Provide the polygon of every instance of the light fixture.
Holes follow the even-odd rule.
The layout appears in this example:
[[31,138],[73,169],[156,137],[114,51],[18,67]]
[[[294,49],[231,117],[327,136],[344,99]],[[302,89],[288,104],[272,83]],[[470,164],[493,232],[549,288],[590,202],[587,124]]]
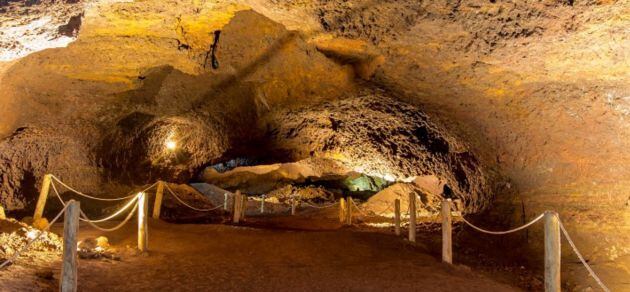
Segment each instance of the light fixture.
[[166,140],[165,145],[166,149],[172,151],[176,149],[177,147],[177,143],[173,140],[169,138],[169,139]]

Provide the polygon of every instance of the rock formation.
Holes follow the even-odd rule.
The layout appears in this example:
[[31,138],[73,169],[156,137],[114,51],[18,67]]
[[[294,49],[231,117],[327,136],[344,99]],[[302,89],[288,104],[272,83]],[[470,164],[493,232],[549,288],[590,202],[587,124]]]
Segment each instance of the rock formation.
[[[433,175],[448,182],[469,213],[483,213],[482,222],[516,226],[548,209],[557,210],[591,262],[612,277],[628,269],[630,162],[630,65],[629,0],[457,1],[384,0],[380,1],[327,0],[105,1],[0,1],[0,203],[10,212],[31,208],[42,176],[49,171],[87,192],[102,194],[160,178],[182,183],[198,177],[206,167],[238,159],[264,164],[323,158],[333,160],[337,166],[399,182],[421,175]],[[531,247],[539,243],[540,232],[532,234]]]

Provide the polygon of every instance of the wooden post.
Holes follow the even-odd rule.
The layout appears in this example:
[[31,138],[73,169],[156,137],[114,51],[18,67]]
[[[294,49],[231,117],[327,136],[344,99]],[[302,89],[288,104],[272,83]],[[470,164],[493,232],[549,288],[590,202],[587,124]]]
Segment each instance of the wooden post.
[[295,215],[296,211],[296,201],[295,197],[292,197],[291,202],[291,215]]
[[442,261],[449,264],[452,264],[452,228],[451,205],[451,199],[447,199],[442,201],[442,208],[441,212],[442,218]]
[[147,209],[147,197],[145,193],[141,193],[138,197],[138,209],[137,213],[138,225],[138,232],[137,236],[138,242],[138,249],[142,252],[146,252],[148,249],[148,238]]
[[339,217],[340,223],[344,223],[345,221],[345,215],[346,201],[344,198],[340,198],[339,211]]
[[43,215],[44,208],[46,203],[50,188],[50,185],[52,181],[52,175],[50,174],[46,174],[43,179],[42,185],[37,203],[36,204],[35,212],[33,218],[33,222],[35,222],[41,219]]
[[156,197],[154,203],[152,218],[155,219],[159,219],[160,217],[161,208],[163,196],[164,186],[164,182],[160,181],[158,181],[156,193]]
[[415,193],[410,193],[409,196],[409,225],[408,238],[410,242],[416,242],[416,206],[415,201],[416,203],[416,197]]
[[63,250],[62,267],[60,281],[60,291],[65,292],[72,292],[77,291],[77,280],[78,276],[77,269],[77,237],[79,226],[80,202],[71,200],[67,203],[68,207],[65,211],[64,218],[63,241]]
[[224,193],[224,210],[227,211],[228,209],[228,193]]
[[238,224],[240,220],[241,213],[240,206],[242,203],[241,194],[239,190],[237,190],[233,197],[233,223]]
[[262,197],[260,211],[261,214],[264,213],[265,202],[266,196],[264,195],[262,195]]
[[401,231],[400,224],[401,223],[400,216],[400,201],[399,199],[395,199],[394,205],[394,211],[395,215],[394,219],[395,227],[395,233],[398,237],[401,233]]
[[545,274],[544,279],[546,292],[557,292],[561,291],[561,241],[558,217],[557,212],[546,211],[544,218],[544,237],[545,259],[544,261],[545,265]]
[[351,226],[352,224],[352,208],[353,202],[352,197],[348,197],[347,201],[346,212],[346,225]]

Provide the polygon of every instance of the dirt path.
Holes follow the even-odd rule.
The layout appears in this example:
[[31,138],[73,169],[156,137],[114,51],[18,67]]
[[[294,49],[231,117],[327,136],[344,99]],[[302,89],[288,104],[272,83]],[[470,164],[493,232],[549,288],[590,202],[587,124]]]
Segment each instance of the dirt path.
[[[346,229],[319,231],[303,231],[229,226],[225,225],[175,225],[152,220],[150,224],[150,252],[149,256],[135,255],[123,255],[121,261],[98,260],[80,260],[79,275],[79,290],[84,291],[302,291],[413,291],[419,290],[442,291],[513,291],[517,289],[486,278],[460,267],[449,267],[440,263],[419,248],[391,235],[351,231]],[[110,242],[117,247],[132,246],[136,244],[135,226],[130,225],[109,236]],[[81,238],[101,234],[86,226],[81,226]]]

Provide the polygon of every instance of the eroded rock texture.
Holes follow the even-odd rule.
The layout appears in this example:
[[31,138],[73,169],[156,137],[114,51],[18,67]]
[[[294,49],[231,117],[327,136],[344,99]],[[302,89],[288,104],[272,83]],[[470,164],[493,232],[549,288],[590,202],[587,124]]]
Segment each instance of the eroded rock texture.
[[[55,172],[63,179],[88,191],[99,185],[143,183],[157,178],[185,181],[205,166],[243,156],[266,157],[272,162],[322,156],[336,160],[351,168],[398,179],[424,173],[445,177],[473,212],[489,206],[490,214],[482,220],[517,225],[547,209],[557,210],[589,260],[595,263],[618,291],[629,265],[628,209],[630,128],[629,24],[630,6],[629,0],[541,1],[412,1],[288,0],[162,1],[150,0],[133,2],[99,1],[87,6],[73,1],[25,1],[42,5],[25,6],[17,1],[2,1],[0,20],[3,35],[0,48],[21,54],[21,48],[5,34],[40,19],[31,15],[50,14],[56,20],[42,30],[20,31],[21,36],[53,35],[62,38],[76,34],[77,16],[83,12],[78,39],[64,48],[44,50],[0,66],[0,183],[3,203],[11,210],[24,208],[37,192],[38,181],[44,172]],[[582,282],[578,288],[591,285],[581,266],[569,264],[568,274]],[[374,45],[368,54],[357,58],[346,45],[355,42]],[[321,43],[339,37],[353,39],[338,46]],[[360,73],[356,60],[377,60]],[[527,246],[539,245],[541,233],[532,233]],[[164,151],[168,139],[177,141],[177,151]],[[356,92],[357,87],[380,88],[385,92]],[[355,81],[356,74],[372,82],[369,86]],[[43,13],[46,4],[66,7]],[[33,11],[16,18],[14,11]],[[488,205],[495,189],[496,200]],[[220,34],[215,51],[211,48]]]
[[278,111],[266,117],[265,123],[272,144],[269,148],[277,152],[279,157],[291,160],[297,160],[309,157],[324,157],[338,161],[347,167],[357,172],[384,178],[391,181],[407,179],[422,175],[434,175],[447,181],[458,197],[464,201],[468,212],[477,212],[490,205],[492,194],[487,172],[465,145],[447,133],[445,129],[431,121],[418,107],[397,101],[382,90],[374,89],[366,89],[354,97],[299,109]]
[[0,4],[0,62],[14,60],[32,53],[49,48],[63,47],[76,39],[82,23],[83,11],[85,4],[80,0],[65,0],[61,1],[49,0],[28,0],[24,1],[2,0]]

